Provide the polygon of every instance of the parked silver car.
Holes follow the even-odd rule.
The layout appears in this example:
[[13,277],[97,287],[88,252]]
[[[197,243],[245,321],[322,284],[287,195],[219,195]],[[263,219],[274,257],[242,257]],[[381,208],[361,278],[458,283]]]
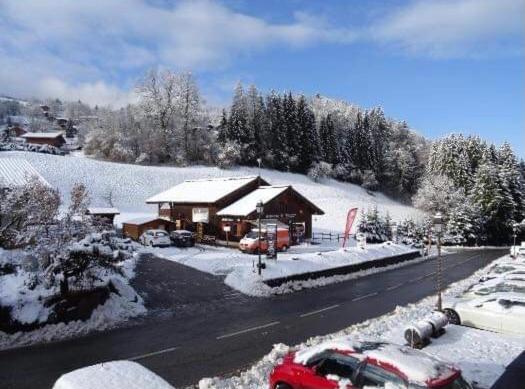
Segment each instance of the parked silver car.
[[171,241],[170,237],[166,231],[155,229],[145,231],[140,237],[138,241],[142,244],[146,246],[171,246]]

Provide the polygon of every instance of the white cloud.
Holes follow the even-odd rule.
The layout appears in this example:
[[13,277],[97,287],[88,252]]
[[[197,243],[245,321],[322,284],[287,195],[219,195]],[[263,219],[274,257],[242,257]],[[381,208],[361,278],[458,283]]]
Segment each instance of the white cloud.
[[[214,69],[223,68],[238,56],[266,48],[272,45],[301,46],[324,42],[334,42],[345,43],[353,39],[352,32],[342,29],[332,29],[316,22],[302,14],[298,14],[295,20],[286,24],[274,24],[259,18],[235,12],[218,3],[205,0],[180,2],[173,7],[158,7],[141,0],[94,0],[86,1],[64,0],[41,1],[37,0],[3,0],[0,4],[0,66],[9,70],[9,77],[0,77],[0,92],[12,92],[23,91],[39,95],[60,92],[74,99],[79,98],[82,93],[89,95],[89,91],[104,89],[104,96],[120,99],[126,93],[115,94],[115,85],[149,67],[155,66],[175,68]],[[55,82],[43,82],[50,79],[63,80],[63,86],[58,89]]]
[[65,99],[84,99],[104,104],[120,105],[133,98],[126,90],[131,88],[134,79],[146,69],[154,66],[171,68],[214,71],[223,70],[239,57],[262,51],[270,47],[298,48],[326,43],[348,45],[354,42],[378,42],[418,54],[444,57],[477,54],[494,50],[523,50],[511,45],[506,39],[520,34],[523,27],[524,0],[433,0],[412,2],[381,17],[376,16],[368,26],[337,27],[330,24],[323,18],[298,11],[288,23],[276,23],[235,11],[220,3],[207,0],[181,1],[172,6],[159,6],[145,0],[91,0],[87,1],[67,0],[0,0],[0,92],[28,97],[45,97],[56,94]]
[[[424,1],[418,0],[389,14],[378,22],[373,24],[369,31],[370,36],[377,41],[393,45],[414,54],[436,57],[450,57],[487,56],[495,53],[502,54],[521,54],[523,49],[525,1],[521,0],[428,0]],[[522,40],[521,46],[516,45],[516,40]]]

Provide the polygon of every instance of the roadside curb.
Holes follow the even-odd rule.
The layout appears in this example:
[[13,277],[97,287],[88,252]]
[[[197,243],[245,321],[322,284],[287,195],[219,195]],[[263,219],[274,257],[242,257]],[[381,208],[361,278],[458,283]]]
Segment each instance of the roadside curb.
[[326,277],[356,273],[374,268],[381,268],[412,260],[421,257],[420,251],[414,251],[412,252],[386,257],[364,262],[319,271],[302,273],[284,277],[269,279],[263,281],[265,284],[273,288],[289,282],[311,280]]

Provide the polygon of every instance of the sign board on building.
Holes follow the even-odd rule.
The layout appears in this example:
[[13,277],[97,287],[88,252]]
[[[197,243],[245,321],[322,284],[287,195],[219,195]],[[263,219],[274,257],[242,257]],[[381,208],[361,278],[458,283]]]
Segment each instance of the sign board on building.
[[209,209],[207,208],[193,208],[192,211],[192,221],[195,223],[208,223],[209,221]]
[[224,225],[223,227],[223,231],[226,232],[230,232],[231,230],[231,226],[229,225]]
[[267,252],[267,258],[277,258],[277,252],[276,248],[277,242],[277,224],[267,224],[266,227],[266,235],[268,247]]

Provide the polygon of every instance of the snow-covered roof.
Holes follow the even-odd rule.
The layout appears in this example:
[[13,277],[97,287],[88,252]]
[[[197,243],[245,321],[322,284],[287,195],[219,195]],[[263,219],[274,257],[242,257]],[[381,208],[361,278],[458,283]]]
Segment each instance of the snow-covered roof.
[[170,222],[170,221],[161,217],[157,216],[146,216],[144,217],[136,218],[129,220],[123,221],[123,224],[132,224],[139,225],[144,224],[160,219],[167,221],[165,222]]
[[160,203],[164,202],[185,203],[213,203],[221,199],[231,193],[256,180],[258,176],[249,176],[247,177],[232,177],[194,180],[188,180],[167,190],[147,199],[145,203]]
[[98,364],[78,369],[63,375],[54,384],[53,389],[89,389],[98,388],[119,389],[123,388],[130,389],[141,389],[145,388],[152,389],[175,389],[169,383],[151,371],[136,362],[126,361],[112,361]]
[[94,215],[105,215],[105,214],[109,215],[116,214],[120,214],[119,210],[116,208],[93,207],[89,207],[87,210],[89,214]]
[[63,136],[63,132],[29,132],[25,134],[20,137],[27,138],[56,138],[60,136]]
[[314,356],[326,350],[336,350],[344,353],[347,352],[359,359],[376,360],[378,363],[390,365],[404,375],[410,382],[421,383],[427,383],[447,377],[455,373],[451,367],[436,359],[420,351],[404,346],[387,343],[365,342],[357,341],[348,337],[341,338],[327,341],[315,346],[309,347],[299,351],[295,354],[294,363],[305,364]]
[[225,208],[216,213],[220,216],[247,216],[256,211],[256,205],[260,200],[264,205],[287,190],[291,186],[262,186]]
[[40,181],[49,186],[49,184],[27,160],[18,158],[0,158],[0,187],[7,188],[15,187],[25,185],[31,177],[37,177]]

